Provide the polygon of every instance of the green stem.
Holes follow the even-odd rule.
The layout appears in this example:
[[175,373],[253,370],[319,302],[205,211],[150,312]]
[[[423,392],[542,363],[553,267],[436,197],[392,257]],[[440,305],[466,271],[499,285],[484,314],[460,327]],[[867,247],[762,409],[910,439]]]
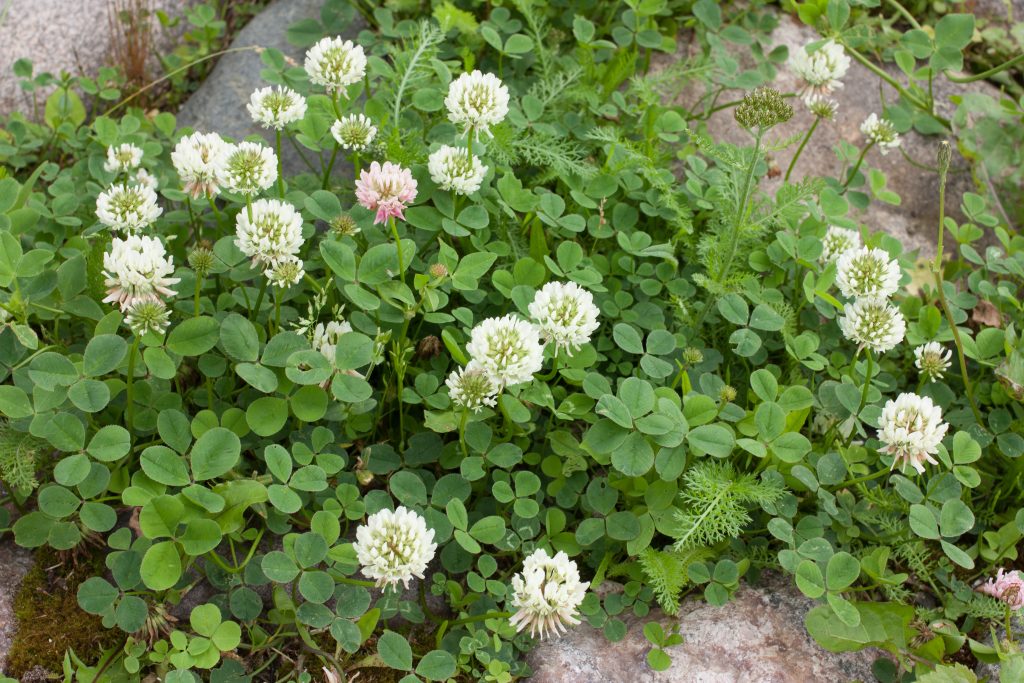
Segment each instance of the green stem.
[[335,142],[333,151],[330,158],[329,163],[323,177],[322,186],[322,190],[327,190],[329,186],[329,183],[333,168],[335,164],[340,146]]
[[275,309],[274,316],[275,331],[279,331],[280,329],[281,310],[280,301],[280,288],[274,288],[274,305]]
[[871,141],[862,149],[843,186],[842,185],[844,192],[855,177],[861,166],[867,153],[874,145],[874,141]]
[[880,471],[879,471],[872,474],[846,480],[840,483],[836,488],[842,488],[875,480],[888,474],[892,471],[885,469]]
[[473,152],[473,140],[475,133],[475,127],[470,127],[469,129],[467,143],[467,154],[471,159]]
[[284,199],[285,194],[282,155],[282,131],[279,129],[275,131],[276,144],[278,177],[277,181],[279,194],[280,199]]
[[921,26],[914,16],[900,3],[895,0],[885,0],[892,7],[911,24],[912,27],[920,30]]
[[997,66],[980,73],[969,76],[960,77],[947,74],[948,80],[958,83],[969,83],[986,79],[1014,66],[1024,61],[1024,53],[1023,53]]
[[796,164],[808,142],[815,131],[820,121],[820,118],[815,117],[814,121],[804,137],[788,167],[783,181],[788,182],[794,169]]
[[250,318],[258,316],[265,295],[269,280],[264,276],[257,298],[254,308],[250,312]]
[[132,431],[134,417],[134,377],[136,358],[138,351],[140,341],[138,335],[135,335],[129,354],[127,370],[126,393],[125,425],[130,434]]
[[395,218],[393,215],[389,220],[391,232],[396,244],[399,269],[399,278],[404,281],[405,264],[404,264],[402,244],[397,229],[397,223]]
[[859,418],[861,412],[866,405],[869,391],[871,383],[871,379],[873,370],[873,355],[869,347],[866,351],[867,360],[866,363],[866,371],[860,401],[856,415]]
[[466,443],[465,432],[468,423],[469,415],[469,409],[464,409],[460,422],[458,431],[461,448],[464,457],[469,457],[468,447]]
[[196,273],[195,283],[194,300],[194,317],[199,317],[200,313],[200,295],[202,283],[202,278]]
[[859,62],[892,87],[911,104],[930,115],[946,128],[951,129],[953,124],[946,118],[933,113],[928,105],[919,98],[912,94],[890,75],[881,69],[859,52],[844,42],[843,45],[847,52]]

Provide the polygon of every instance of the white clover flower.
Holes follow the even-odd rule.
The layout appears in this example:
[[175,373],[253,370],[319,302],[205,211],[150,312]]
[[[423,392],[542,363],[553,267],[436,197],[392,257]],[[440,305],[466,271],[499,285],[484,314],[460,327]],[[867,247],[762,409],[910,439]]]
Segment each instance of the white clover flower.
[[433,541],[435,531],[427,528],[425,519],[417,513],[399,506],[394,512],[384,509],[370,516],[366,523],[357,529],[354,548],[364,576],[376,581],[378,587],[396,587],[399,582],[408,589],[408,582],[414,577],[422,579],[427,566],[434,556],[437,546]]
[[502,387],[531,381],[534,374],[543,368],[543,346],[541,342],[539,329],[534,325],[511,314],[500,318],[487,318],[472,329],[470,342],[466,346],[467,352],[496,383]]
[[141,230],[150,225],[162,214],[162,210],[157,204],[157,195],[150,187],[143,185],[118,184],[110,187],[98,196],[96,204],[96,214],[99,221],[113,230],[131,233]]
[[860,126],[861,133],[872,143],[877,145],[882,155],[886,155],[890,149],[894,149],[900,146],[900,138],[893,125],[889,120],[883,118],[879,118],[875,113],[871,113]]
[[329,94],[340,92],[344,93],[344,88],[361,80],[365,75],[367,61],[362,47],[340,37],[324,37],[306,52],[304,67],[312,83],[324,87]]
[[804,98],[804,102],[808,109],[816,118],[826,120],[831,120],[835,115],[838,109],[838,102],[832,98],[819,94],[811,93]]
[[260,199],[251,203],[251,218],[247,208],[240,209],[236,217],[236,246],[257,265],[271,266],[284,258],[296,255],[303,244],[302,229],[302,216],[293,205],[283,201],[272,199]]
[[843,46],[829,40],[812,53],[808,51],[808,46],[804,46],[793,51],[789,59],[790,68],[806,83],[803,92],[828,95],[835,89],[844,87],[841,80],[846,74],[851,64],[851,60],[846,54]]
[[270,147],[254,142],[242,142],[233,146],[224,163],[220,181],[226,190],[245,195],[253,195],[272,186],[276,182],[278,175],[276,154]]
[[549,635],[563,633],[567,625],[575,625],[581,623],[575,615],[587,592],[587,585],[581,581],[576,563],[568,558],[565,552],[560,551],[552,558],[542,549],[537,549],[524,560],[522,571],[512,578],[513,595],[511,603],[517,610],[509,621],[519,632],[528,627],[532,637],[539,634],[542,639]]
[[892,468],[899,466],[902,471],[908,463],[919,473],[925,473],[924,463],[939,464],[932,456],[938,452],[938,448],[949,427],[942,419],[942,410],[928,397],[922,397],[912,393],[901,393],[895,401],[889,400],[884,407],[880,416],[878,438],[886,445],[881,451],[895,456]]
[[252,94],[247,108],[254,122],[270,129],[281,130],[290,124],[302,120],[305,115],[307,107],[305,98],[295,91],[287,87],[277,86],[276,88],[268,87],[255,90]]
[[951,351],[944,348],[939,342],[933,341],[917,347],[914,351],[916,367],[922,375],[932,381],[940,380],[951,365]]
[[884,299],[859,298],[845,307],[844,315],[839,318],[839,325],[845,337],[862,348],[866,347],[878,353],[884,353],[893,348],[903,340],[906,329],[905,320],[900,310]]
[[468,149],[444,145],[430,155],[428,159],[428,169],[432,180],[442,189],[448,191],[454,190],[458,195],[469,195],[478,190],[489,168],[482,164],[477,156],[470,154]]
[[831,225],[822,241],[823,249],[820,259],[821,264],[826,264],[836,259],[848,250],[857,249],[861,246],[861,237],[858,231]]
[[180,139],[171,155],[172,164],[182,181],[184,191],[188,193],[195,199],[205,196],[213,197],[219,193],[225,165],[234,146],[224,141],[217,133],[206,134],[197,132]]
[[869,298],[888,298],[897,291],[902,273],[897,261],[890,258],[886,251],[875,248],[864,247],[857,249],[849,249],[838,257],[836,282],[843,295],[852,298],[862,297]]
[[162,336],[166,331],[170,322],[170,311],[162,300],[137,300],[129,306],[126,312],[125,323],[137,337],[142,337],[151,331]]
[[179,278],[168,277],[174,272],[173,257],[166,254],[163,244],[155,237],[128,235],[125,239],[114,238],[109,252],[105,253],[103,260],[105,283],[108,289],[108,295],[103,301],[118,304],[122,311],[127,311],[135,304],[141,301],[161,301],[163,297],[173,297],[175,292],[170,286],[179,282]]
[[136,168],[140,165],[143,155],[143,150],[139,147],[130,143],[122,143],[122,144],[108,147],[104,168],[107,172],[114,173],[126,172]]
[[496,406],[496,398],[500,390],[498,385],[480,366],[475,360],[471,360],[464,368],[459,368],[450,373],[446,381],[450,397],[454,404],[468,410],[479,412],[485,406],[492,407]]
[[145,168],[139,168],[135,173],[133,179],[134,183],[142,186],[147,187],[155,192],[158,188],[158,179]]
[[508,113],[509,91],[498,78],[492,74],[483,74],[478,69],[470,73],[463,73],[451,83],[445,100],[450,122],[463,125],[466,131],[475,131],[479,133],[490,134],[490,126],[499,124]]
[[353,331],[351,324],[343,320],[333,320],[326,324],[318,323],[313,330],[312,347],[318,351],[334,365],[336,360],[336,353],[337,345],[341,336]]
[[376,136],[377,129],[369,118],[362,114],[349,114],[335,121],[330,130],[333,137],[342,148],[353,151],[361,151],[366,149]]
[[592,294],[574,282],[548,282],[536,294],[528,309],[530,314],[538,326],[544,339],[555,344],[556,350],[564,348],[570,354],[589,341],[593,333],[599,326],[598,320],[599,310],[594,303]]
[[298,256],[288,255],[279,259],[264,271],[265,276],[269,279],[270,284],[281,289],[285,289],[298,283],[305,276],[304,263]]

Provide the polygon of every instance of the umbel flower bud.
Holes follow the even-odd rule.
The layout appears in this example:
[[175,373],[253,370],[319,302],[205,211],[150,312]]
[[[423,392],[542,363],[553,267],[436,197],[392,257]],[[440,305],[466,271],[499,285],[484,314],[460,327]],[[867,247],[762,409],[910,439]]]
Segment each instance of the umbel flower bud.
[[940,143],[938,154],[938,170],[941,181],[944,182],[951,162],[951,158],[952,154],[951,147],[948,141],[944,140]]
[[333,232],[340,236],[350,236],[360,232],[360,228],[352,217],[346,214],[341,214],[333,219],[330,223],[330,227]]
[[787,121],[792,117],[794,112],[792,107],[786,103],[781,94],[776,89],[765,87],[760,87],[746,94],[734,114],[736,121],[745,128],[763,130]]
[[214,255],[207,242],[198,245],[192,249],[188,256],[188,261],[190,265],[199,277],[204,277],[211,272],[214,262]]

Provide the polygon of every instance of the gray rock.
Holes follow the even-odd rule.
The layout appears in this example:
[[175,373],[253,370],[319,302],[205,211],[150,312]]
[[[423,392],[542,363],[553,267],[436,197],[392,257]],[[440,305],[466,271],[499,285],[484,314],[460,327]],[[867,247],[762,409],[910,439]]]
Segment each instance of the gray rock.
[[[714,607],[699,599],[685,599],[677,617],[669,617],[657,610],[644,619],[627,617],[628,633],[622,641],[610,644],[601,631],[584,624],[571,629],[564,637],[541,643],[528,654],[528,662],[534,671],[531,683],[783,683],[875,681],[871,671],[872,662],[885,653],[875,650],[838,654],[823,651],[803,628],[804,616],[815,603],[801,594],[786,576],[767,576],[764,585],[758,587],[742,586],[729,603],[722,607]],[[684,642],[667,650],[673,661],[668,671],[655,672],[647,665],[646,656],[651,647],[642,632],[644,622],[658,620],[667,633],[677,623]]]
[[[987,677],[987,680],[992,683],[1000,680],[1002,666],[998,663],[985,663],[981,662],[975,669],[975,673],[981,678]],[[1013,618],[1012,627],[1015,639],[1019,642],[1020,638],[1020,634],[1024,633],[1024,617],[1019,613]],[[1004,644],[1004,649],[1006,646],[1006,630],[1004,625],[993,623],[999,642]],[[993,642],[990,631],[985,637],[978,639],[987,645],[992,646]]]
[[3,671],[17,626],[13,606],[14,600],[24,577],[33,565],[34,559],[33,551],[17,546],[9,535],[0,541],[0,574],[5,578],[0,585],[0,671]]
[[[178,124],[206,132],[212,131],[238,140],[251,135],[261,135],[272,146],[274,135],[253,122],[246,108],[253,90],[267,85],[259,75],[264,66],[256,51],[242,51],[223,56],[207,79],[182,107],[178,115]],[[287,27],[302,19],[319,19],[323,0],[275,0],[234,37],[231,47],[256,46],[278,49],[286,56],[301,64],[306,50],[290,44],[286,37]],[[281,161],[285,175],[309,172],[309,168],[290,143],[284,141]],[[354,172],[340,156],[334,170],[335,177],[352,178]],[[343,37],[354,38],[365,25],[359,20],[349,25]],[[315,153],[303,148],[304,156],[318,169],[319,163]]]
[[[3,0],[0,4],[0,116],[17,110],[32,114],[32,96],[19,88],[19,80],[12,74],[12,66],[18,59],[27,58],[33,62],[35,73],[49,72],[58,77],[62,70],[75,75],[95,76],[99,68],[110,63],[111,44],[117,35],[110,21],[109,8],[112,0]],[[195,0],[150,0],[150,8],[163,10],[173,17],[182,15]],[[153,36],[157,50],[169,50],[177,38],[166,33],[153,18]],[[41,93],[40,108],[47,93]]]
[[[873,231],[884,231],[901,240],[907,253],[918,248],[922,256],[934,255],[938,221],[938,183],[936,174],[915,167],[897,149],[883,156],[876,147],[868,153],[862,168],[878,168],[886,174],[889,188],[901,196],[901,204],[896,206],[873,199],[867,209],[855,217]],[[883,101],[893,101],[899,96],[893,89],[854,60],[844,80],[844,87],[831,95],[839,104],[836,120],[820,124],[795,167],[791,180],[809,175],[839,177],[845,170],[832,147],[843,140],[861,148],[864,139],[858,127],[870,113],[883,113]],[[769,41],[770,48],[785,44],[791,52],[820,37],[815,31],[790,15],[781,14]],[[956,152],[955,145],[946,198],[946,214],[962,220],[959,206],[964,191],[977,191],[966,163]],[[742,145],[752,145],[751,137],[734,121],[732,108],[714,113],[707,121],[708,133],[716,140]],[[902,149],[917,163],[934,167],[941,136],[923,136],[911,130],[903,136]],[[982,82],[967,85],[953,84],[941,78],[935,82],[935,97],[940,114],[949,116],[954,109],[949,96],[967,91],[987,93],[998,99],[998,91],[988,83]],[[804,133],[813,121],[812,116],[798,100],[790,100],[796,112],[790,121],[773,129],[768,139],[781,140]],[[798,145],[794,144],[769,156],[769,164],[780,172],[762,181],[761,189],[773,194],[782,184],[785,171]],[[783,64],[771,86],[783,92],[794,92],[800,89],[799,79]],[[653,68],[663,68],[696,48],[690,37],[684,35],[679,38],[683,55],[663,56],[653,62]],[[680,94],[675,103],[692,108],[702,93],[695,88]],[[743,93],[733,91],[721,94],[720,102],[738,99]],[[898,80],[906,81],[893,65],[885,65]]]

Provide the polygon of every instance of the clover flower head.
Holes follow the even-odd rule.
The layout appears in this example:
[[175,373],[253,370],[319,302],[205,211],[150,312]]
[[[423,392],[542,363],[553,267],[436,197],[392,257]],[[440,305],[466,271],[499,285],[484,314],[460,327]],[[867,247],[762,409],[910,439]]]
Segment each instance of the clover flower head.
[[149,188],[155,192],[158,188],[158,179],[145,168],[139,168],[135,173],[132,179],[133,183],[139,185]]
[[189,253],[187,257],[188,263],[200,278],[204,277],[212,271],[215,263],[215,257],[214,253],[207,243],[201,243],[193,248]]
[[1003,568],[999,568],[996,575],[978,587],[978,591],[1002,601],[1012,610],[1019,610],[1024,608],[1024,578],[1018,570],[1012,570],[1006,573]]
[[276,87],[266,87],[255,90],[252,94],[247,108],[254,122],[270,129],[281,130],[290,124],[302,120],[305,115],[307,107],[305,98],[295,91],[286,87],[278,86]]
[[878,353],[884,353],[892,349],[903,340],[906,329],[906,322],[900,310],[882,298],[859,298],[845,307],[844,315],[839,318],[839,325],[845,337],[862,348],[869,348]]
[[119,184],[110,187],[97,197],[96,214],[99,221],[112,229],[127,233],[137,232],[150,225],[162,214],[162,210],[157,204],[157,195],[150,187],[143,185]]
[[498,77],[490,73],[484,74],[477,69],[469,73],[463,73],[450,84],[445,102],[450,122],[463,125],[467,132],[474,131],[478,134],[490,134],[490,126],[499,124],[508,113],[509,93],[507,88]]
[[261,199],[251,203],[251,219],[249,207],[241,209],[236,216],[236,246],[257,265],[271,266],[283,258],[296,255],[303,244],[302,229],[302,217],[292,204],[274,199]]
[[387,222],[390,217],[396,217],[404,220],[404,211],[408,204],[414,201],[417,195],[417,183],[409,170],[391,162],[386,162],[382,165],[374,160],[369,169],[363,169],[356,183],[355,195],[360,205],[376,213],[374,222],[378,224]]
[[351,324],[343,320],[332,320],[326,324],[318,322],[313,330],[312,341],[312,346],[333,364],[335,363],[337,345],[341,336],[353,331]]
[[835,89],[844,87],[842,81],[852,62],[842,46],[830,39],[811,53],[805,46],[792,52],[789,59],[789,65],[805,83],[804,92],[827,95]]
[[505,316],[485,319],[472,329],[470,342],[465,347],[471,358],[479,363],[479,367],[501,387],[531,381],[535,373],[541,370],[543,363],[543,347],[540,336],[540,330],[533,324],[510,314]]
[[478,190],[488,169],[477,156],[470,153],[468,149],[444,145],[430,155],[428,161],[428,168],[432,180],[442,189],[448,191],[453,191],[461,195],[469,195]]
[[539,328],[544,339],[555,344],[556,350],[563,348],[571,353],[590,340],[591,336],[599,327],[598,318],[599,310],[594,303],[592,294],[574,282],[549,282],[538,291],[527,309]]
[[226,162],[234,147],[226,142],[216,133],[202,133],[196,132],[191,135],[183,137],[177,143],[171,155],[172,164],[182,181],[184,191],[188,193],[195,199],[205,196],[213,197],[219,193]]
[[581,580],[576,563],[568,558],[565,552],[560,551],[551,557],[542,549],[537,549],[524,560],[522,571],[512,578],[513,595],[511,603],[517,610],[509,620],[519,632],[528,627],[531,635],[543,638],[564,632],[567,626],[581,623],[575,614],[586,595],[587,587]]
[[902,393],[894,400],[889,400],[883,408],[880,419],[878,437],[885,445],[882,452],[894,455],[893,468],[899,466],[901,470],[908,464],[919,473],[925,473],[924,463],[938,464],[932,456],[936,454],[949,425],[943,421],[941,408],[935,405],[931,398],[919,396],[913,393]]
[[332,232],[340,236],[351,236],[359,233],[361,229],[355,220],[349,214],[340,214],[330,221],[329,226]]
[[838,102],[830,97],[821,94],[811,93],[804,98],[804,102],[808,109],[816,118],[824,120],[831,120],[835,115],[838,109]]
[[273,149],[260,143],[245,141],[233,146],[223,165],[222,184],[225,189],[243,195],[254,195],[272,186],[278,178],[277,156]]
[[944,348],[939,342],[933,341],[916,347],[914,351],[915,359],[915,365],[921,375],[932,381],[940,380],[951,365],[951,350]]
[[901,272],[898,262],[890,258],[889,254],[882,249],[863,247],[858,249],[849,249],[840,255],[837,262],[836,282],[843,295],[849,297],[886,298],[895,293],[898,288]]
[[277,260],[268,267],[264,272],[270,284],[281,289],[286,289],[298,283],[305,276],[304,265],[303,261],[299,257],[292,255],[287,255]]
[[858,231],[831,225],[822,241],[823,248],[820,261],[823,265],[835,260],[847,251],[857,249],[861,246],[861,237]]
[[104,168],[107,172],[114,173],[126,172],[139,167],[143,156],[143,150],[139,147],[130,143],[123,143],[119,145],[108,146]]
[[167,330],[170,320],[170,312],[163,300],[158,299],[154,300],[137,300],[127,308],[125,322],[137,337],[142,337],[151,331],[161,336]]
[[422,579],[427,566],[434,556],[437,546],[433,541],[435,531],[427,528],[425,520],[420,514],[399,506],[395,511],[383,509],[369,517],[366,523],[357,529],[354,548],[364,576],[376,581],[378,587],[397,587],[398,582],[408,589],[408,582],[414,577]]
[[175,292],[170,286],[179,282],[179,278],[168,277],[174,272],[173,257],[166,254],[163,244],[155,237],[128,235],[125,239],[113,238],[110,250],[103,256],[103,272],[108,293],[103,301],[118,304],[122,311],[127,311],[140,301],[162,301],[163,297],[173,297]]
[[501,388],[480,366],[478,362],[471,360],[465,367],[457,369],[450,373],[446,381],[450,397],[454,404],[467,410],[478,412],[485,406],[492,407],[496,405],[496,398]]
[[355,151],[365,150],[375,138],[377,130],[370,119],[363,114],[349,114],[335,121],[330,130],[335,141],[344,149]]
[[900,137],[892,123],[887,119],[878,117],[875,113],[871,113],[860,126],[861,133],[871,142],[877,145],[882,155],[886,155],[890,149],[894,149],[900,146]]
[[748,129],[768,129],[775,125],[788,121],[793,115],[793,108],[784,99],[779,91],[769,87],[759,87],[745,95],[733,114],[738,123]]
[[365,76],[367,61],[362,47],[340,37],[324,37],[306,52],[304,67],[311,82],[324,87],[329,94],[340,92],[344,93],[344,88],[361,80]]
[[683,351],[683,360],[688,365],[698,365],[704,361],[704,354],[699,348],[693,347],[686,347]]

